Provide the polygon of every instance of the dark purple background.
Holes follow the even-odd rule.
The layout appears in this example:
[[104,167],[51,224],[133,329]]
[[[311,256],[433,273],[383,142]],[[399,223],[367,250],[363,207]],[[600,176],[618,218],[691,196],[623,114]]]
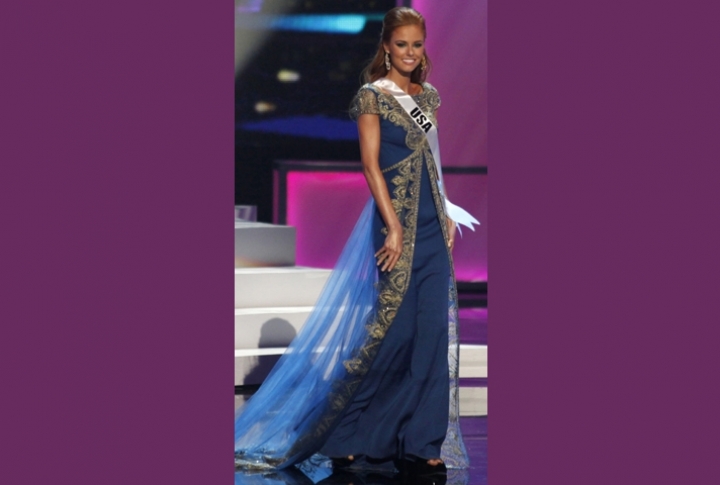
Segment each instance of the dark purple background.
[[720,64],[716,61],[720,46],[716,22],[720,15],[719,4],[621,1],[599,2],[494,2],[489,3],[489,157],[491,161],[489,213],[493,229],[488,247],[492,280],[489,290],[489,482],[496,484],[559,484],[720,483],[719,362],[720,313],[717,306],[720,235],[718,193],[720,153]]
[[0,180],[3,280],[0,352],[2,406],[0,484],[212,484],[233,483],[233,6],[227,2],[141,1],[3,2],[0,8],[0,70],[2,78]]
[[[2,483],[232,483],[232,389],[233,15],[230,3],[147,1],[121,2],[4,2],[0,8],[0,70],[3,81],[0,168],[3,247],[0,268],[4,282],[0,333],[3,401],[0,476]],[[551,2],[509,0],[489,3],[489,135],[492,286],[490,292],[491,373],[489,478],[494,484],[718,483],[718,310],[718,176],[720,112],[717,20],[720,7],[713,3]]]

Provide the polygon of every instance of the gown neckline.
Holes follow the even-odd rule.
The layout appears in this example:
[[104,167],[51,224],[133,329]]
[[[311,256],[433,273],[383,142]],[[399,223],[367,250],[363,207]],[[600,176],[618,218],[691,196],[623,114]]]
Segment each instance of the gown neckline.
[[[407,94],[413,98],[416,98],[421,96],[425,94],[427,90],[424,82],[420,85],[422,89],[419,93],[415,94],[413,94],[405,93]],[[386,92],[379,88],[378,87],[378,91],[384,95],[392,97],[395,97],[391,94]]]

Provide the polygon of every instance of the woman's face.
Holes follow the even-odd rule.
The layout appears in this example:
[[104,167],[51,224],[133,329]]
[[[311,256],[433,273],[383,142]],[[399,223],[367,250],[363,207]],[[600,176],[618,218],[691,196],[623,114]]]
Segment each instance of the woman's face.
[[403,74],[409,75],[420,63],[424,56],[425,50],[424,46],[425,42],[422,30],[419,25],[408,25],[397,28],[392,32],[390,42],[384,45],[385,51],[390,53],[390,61],[393,68]]

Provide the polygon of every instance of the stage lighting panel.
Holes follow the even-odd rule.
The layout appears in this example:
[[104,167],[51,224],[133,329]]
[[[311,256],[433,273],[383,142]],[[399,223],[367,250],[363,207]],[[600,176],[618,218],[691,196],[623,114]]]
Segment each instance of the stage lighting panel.
[[[348,116],[349,102],[361,84],[360,73],[376,49],[384,12],[397,5],[395,1],[353,1],[341,2],[326,0],[288,1],[269,0],[261,1],[243,0],[236,3],[236,28],[242,30],[269,29],[266,39],[236,76],[236,139],[240,145],[248,138],[256,143],[259,135],[273,146],[293,144],[300,138],[313,138],[335,140],[341,142],[354,142],[357,138],[356,130]],[[271,105],[276,109],[257,109],[259,104],[264,108]],[[354,150],[350,157],[357,156]]]

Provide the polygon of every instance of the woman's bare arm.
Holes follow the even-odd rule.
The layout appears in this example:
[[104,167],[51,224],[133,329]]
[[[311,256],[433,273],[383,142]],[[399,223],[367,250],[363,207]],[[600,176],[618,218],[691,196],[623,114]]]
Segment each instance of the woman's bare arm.
[[370,114],[363,114],[358,117],[358,124],[361,158],[364,174],[370,190],[388,231],[383,247],[375,255],[378,259],[377,263],[383,271],[392,271],[402,252],[403,233],[401,224],[392,205],[388,189],[379,165],[380,139],[380,123],[378,115]]

